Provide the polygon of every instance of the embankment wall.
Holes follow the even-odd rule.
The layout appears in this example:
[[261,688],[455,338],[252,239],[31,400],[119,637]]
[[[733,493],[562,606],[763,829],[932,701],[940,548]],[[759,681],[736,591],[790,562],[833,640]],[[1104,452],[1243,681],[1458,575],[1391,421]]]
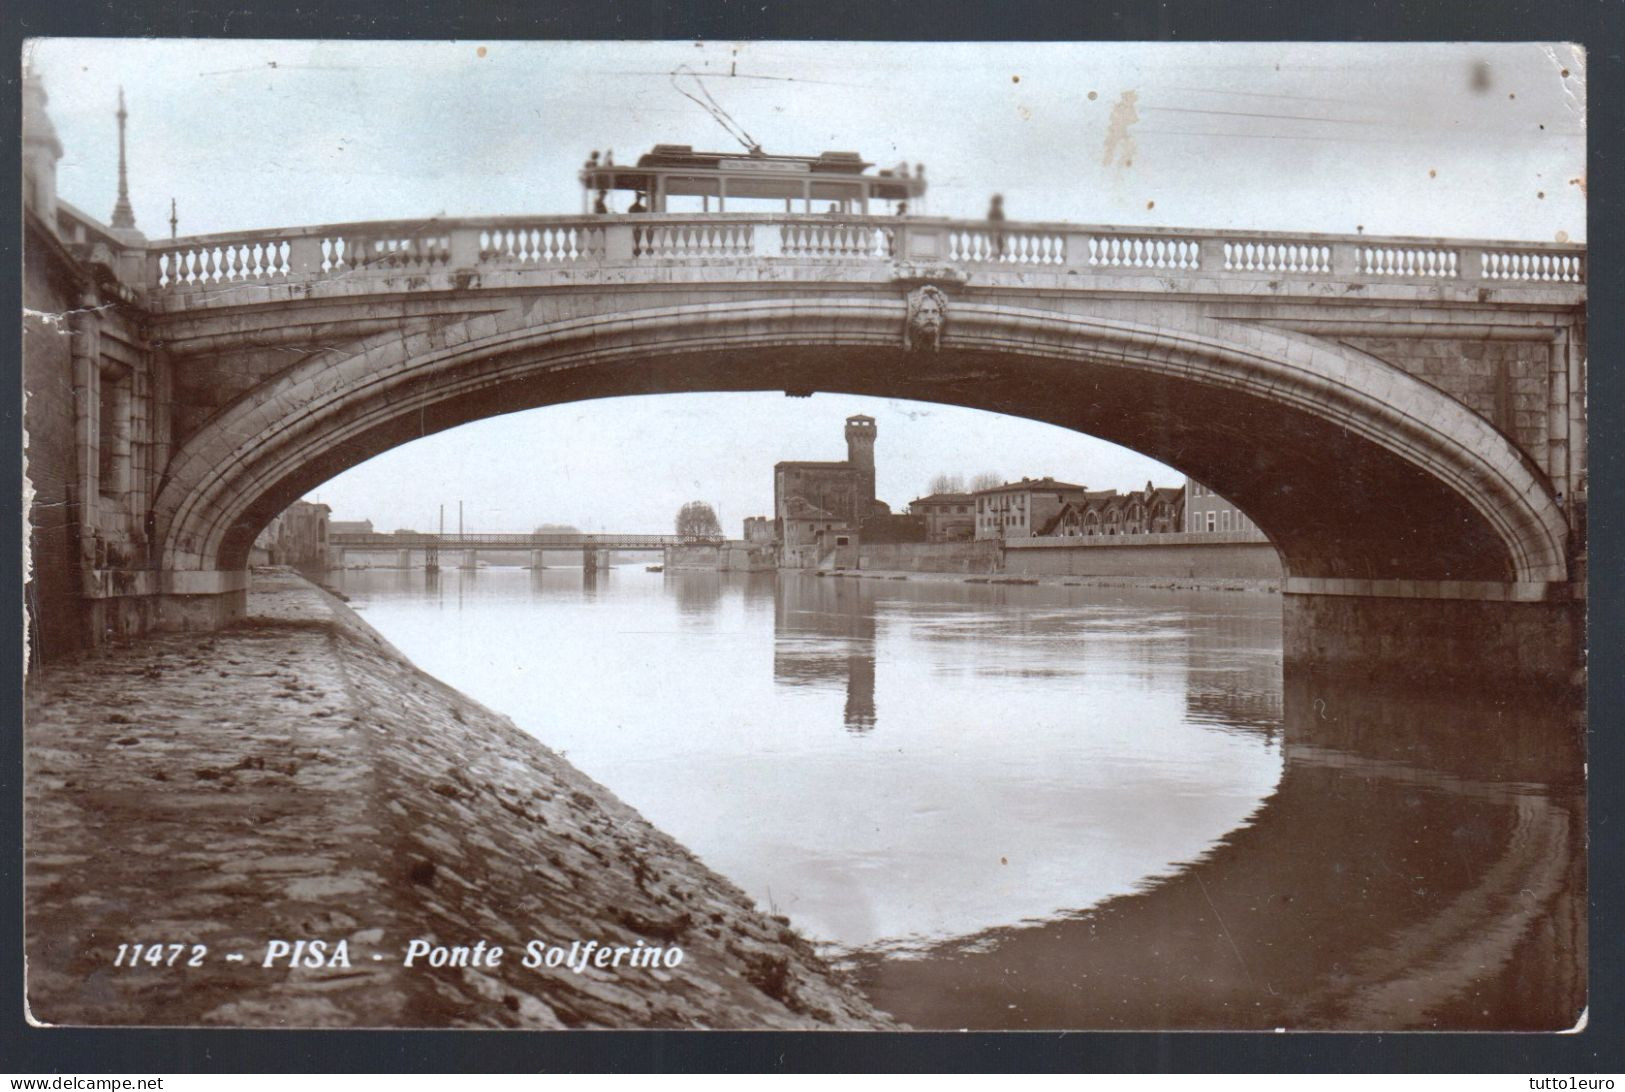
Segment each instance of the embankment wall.
[[987,540],[953,543],[863,544],[858,550],[858,569],[900,572],[933,572],[1027,576],[1071,576],[1107,579],[1243,583],[1249,585],[1278,586],[1283,575],[1279,555],[1269,541],[1250,533],[1170,534],[1083,538],[1040,538],[1007,541]]
[[1063,575],[1106,578],[1143,577],[1207,582],[1225,580],[1279,584],[1283,574],[1280,556],[1270,542],[1244,533],[1185,534],[1185,533],[1075,539],[1038,539],[1008,543],[1004,555],[1004,572],[1014,575]]
[[[28,681],[25,749],[27,1002],[33,1019],[46,1024],[283,1027],[729,1028],[738,1029],[884,1028],[894,1025],[821,960],[805,940],[617,798],[509,721],[417,669],[343,604],[292,573],[257,573],[244,623],[209,633],[169,633],[35,672]],[[683,949],[681,964],[662,968],[522,966],[527,942],[569,947],[574,942]],[[404,967],[403,955],[414,938],[448,946],[501,946],[498,966]],[[346,943],[348,966],[263,965],[271,940]],[[187,966],[114,967],[119,943],[183,944]]]
[[977,574],[1002,572],[1001,543],[991,540],[943,543],[864,544],[858,550],[857,568],[906,572],[959,572]]
[[690,546],[668,547],[665,553],[665,565],[668,570],[690,570],[736,572],[773,571],[776,567],[775,552],[771,545],[759,545],[742,542],[730,542],[720,546]]

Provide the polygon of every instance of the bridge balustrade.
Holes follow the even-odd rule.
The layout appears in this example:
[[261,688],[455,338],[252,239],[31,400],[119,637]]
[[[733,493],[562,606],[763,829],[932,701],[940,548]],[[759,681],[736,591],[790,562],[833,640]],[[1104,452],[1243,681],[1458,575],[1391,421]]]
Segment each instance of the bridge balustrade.
[[202,306],[208,299],[187,293],[220,285],[310,283],[375,274],[522,271],[547,268],[648,267],[699,260],[830,261],[884,267],[894,262],[949,263],[971,270],[1034,269],[1105,275],[1174,272],[1226,278],[1301,278],[1359,283],[1584,284],[1586,248],[1577,244],[1510,244],[1470,241],[948,220],[886,217],[745,214],[663,215],[496,218],[317,226],[196,237],[152,244],[147,250],[147,292]]

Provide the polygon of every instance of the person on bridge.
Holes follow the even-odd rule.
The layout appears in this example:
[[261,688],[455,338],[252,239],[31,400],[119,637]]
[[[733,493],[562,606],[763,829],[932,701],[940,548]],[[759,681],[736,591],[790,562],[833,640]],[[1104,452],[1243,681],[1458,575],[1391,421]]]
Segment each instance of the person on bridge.
[[991,223],[991,239],[992,251],[995,258],[1002,257],[1005,239],[1002,227],[1005,217],[1002,202],[1002,195],[996,193],[991,196],[990,206],[985,219]]
[[599,189],[594,203],[593,212],[600,215],[609,213],[609,209],[606,202],[607,194],[607,189]]
[[[652,230],[635,226],[632,230],[633,253],[635,257],[641,256],[645,249],[645,233]],[[645,203],[645,191],[636,191],[634,203],[627,210],[629,214],[646,214],[648,209]]]

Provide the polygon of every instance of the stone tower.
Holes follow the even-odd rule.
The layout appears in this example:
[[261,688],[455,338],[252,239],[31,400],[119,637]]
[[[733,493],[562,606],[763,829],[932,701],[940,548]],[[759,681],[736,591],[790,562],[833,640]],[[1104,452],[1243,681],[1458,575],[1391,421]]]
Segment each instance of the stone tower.
[[856,415],[846,418],[845,433],[848,453],[847,462],[862,472],[859,499],[862,514],[866,515],[874,505],[876,486],[874,452],[877,430],[875,419],[865,415]]
[[63,155],[63,149],[46,111],[47,96],[43,84],[30,65],[24,68],[23,89],[22,151],[25,207],[32,209],[51,232],[57,232],[56,201],[56,182],[57,164]]

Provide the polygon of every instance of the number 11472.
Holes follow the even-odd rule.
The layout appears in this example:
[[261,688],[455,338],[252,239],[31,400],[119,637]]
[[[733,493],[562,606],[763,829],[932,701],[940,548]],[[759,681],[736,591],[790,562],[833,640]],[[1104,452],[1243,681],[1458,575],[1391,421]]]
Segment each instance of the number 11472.
[[131,944],[119,944],[114,966],[126,966],[131,967],[143,965],[154,967],[183,965],[190,967],[201,966],[208,950],[204,944],[163,943],[143,944],[139,943]]

